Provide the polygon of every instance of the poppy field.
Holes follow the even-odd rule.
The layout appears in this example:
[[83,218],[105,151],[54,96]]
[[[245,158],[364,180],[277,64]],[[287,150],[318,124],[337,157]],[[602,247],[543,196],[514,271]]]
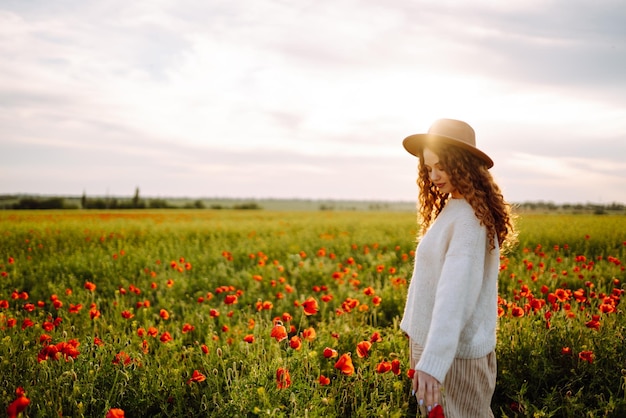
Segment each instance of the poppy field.
[[[415,402],[410,397],[408,339],[398,327],[412,271],[417,229],[415,213],[349,212],[284,212],[213,210],[129,211],[108,212],[58,211],[0,211],[0,413],[12,417],[186,417],[205,416],[228,417],[394,417],[415,416]],[[492,405],[496,417],[626,417],[626,324],[623,299],[626,286],[626,216],[520,214],[517,225],[520,232],[518,246],[501,257],[498,306],[498,381]]]

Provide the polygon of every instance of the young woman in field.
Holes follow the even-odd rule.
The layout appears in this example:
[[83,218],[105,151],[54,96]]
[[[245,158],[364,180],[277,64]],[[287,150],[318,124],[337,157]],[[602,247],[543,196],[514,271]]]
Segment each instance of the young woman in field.
[[492,159],[476,147],[474,130],[465,122],[448,119],[442,119],[435,122],[426,134],[411,135],[402,142],[408,152],[418,157],[419,215],[421,234],[416,253],[414,271],[410,284],[401,327],[409,336],[410,346],[411,368],[415,370],[412,390],[423,414],[441,404],[447,418],[464,417],[494,417],[489,405],[496,385],[496,358],[497,284],[500,250],[514,235],[510,209],[488,170],[494,165]]

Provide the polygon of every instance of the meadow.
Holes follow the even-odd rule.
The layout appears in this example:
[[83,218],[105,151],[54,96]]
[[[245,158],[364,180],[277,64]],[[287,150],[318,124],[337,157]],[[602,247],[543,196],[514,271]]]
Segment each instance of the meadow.
[[[228,417],[394,417],[415,416],[415,405],[409,395],[408,340],[398,326],[411,274],[417,229],[415,215],[410,212],[291,212],[212,210],[74,211],[0,211],[0,409],[10,416],[39,417],[116,417],[186,417],[205,416]],[[499,288],[498,381],[492,405],[496,417],[626,417],[626,322],[621,301],[626,285],[626,216],[520,214],[518,221],[519,245],[502,257]]]

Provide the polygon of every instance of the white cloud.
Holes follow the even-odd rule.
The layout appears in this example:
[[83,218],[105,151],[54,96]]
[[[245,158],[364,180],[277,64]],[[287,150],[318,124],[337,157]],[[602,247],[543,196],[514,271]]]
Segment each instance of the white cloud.
[[[534,197],[534,199],[553,201],[557,203],[571,203],[592,201],[601,202],[624,201],[626,197],[626,190],[623,186],[626,175],[626,162],[603,159],[598,159],[578,157],[550,157],[543,155],[516,153],[503,162],[505,168],[499,171],[509,186],[518,186],[526,188],[525,192]],[[533,200],[520,193],[523,189],[519,189],[513,195],[512,200],[519,202]]]
[[[72,2],[16,2],[0,7],[0,53],[4,58],[0,73],[0,163],[15,167],[0,174],[12,182],[0,182],[0,192],[50,190],[64,182],[45,183],[47,169],[62,177],[66,154],[93,161],[92,166],[110,170],[111,181],[122,183],[133,177],[150,184],[151,191],[169,185],[166,175],[186,180],[190,193],[206,194],[190,175],[218,177],[232,195],[263,191],[268,195],[306,191],[275,181],[298,174],[310,193],[340,195],[345,192],[404,197],[408,189],[396,188],[402,175],[414,176],[414,163],[399,145],[404,136],[424,130],[437,117],[453,117],[466,120],[476,127],[479,145],[495,158],[497,171],[518,196],[543,196],[546,177],[564,184],[569,175],[582,177],[586,186],[604,190],[603,195],[619,196],[625,181],[611,172],[623,173],[620,153],[626,128],[626,81],[622,74],[626,44],[626,33],[616,17],[625,12],[622,3],[607,0],[591,9],[586,2],[456,2],[391,0],[387,2],[345,0],[289,3],[273,0],[199,2],[187,0]],[[38,166],[40,180],[20,181],[32,160],[40,160],[44,149],[57,159]],[[583,197],[568,186],[566,200],[592,200],[598,195]],[[532,181],[509,175],[511,170],[531,172]],[[141,172],[126,166],[142,156]],[[398,162],[407,163],[408,173],[397,174]],[[406,183],[412,199],[414,180],[410,177]],[[71,178],[66,179],[67,188],[77,187]],[[539,146],[544,159],[534,157]],[[250,177],[263,186],[250,186]]]

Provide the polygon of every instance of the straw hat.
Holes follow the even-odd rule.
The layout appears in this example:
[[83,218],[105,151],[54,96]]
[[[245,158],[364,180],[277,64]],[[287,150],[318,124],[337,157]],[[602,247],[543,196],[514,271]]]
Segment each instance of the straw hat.
[[403,145],[406,150],[417,157],[422,149],[432,143],[443,143],[459,147],[467,151],[480,158],[486,164],[487,168],[491,168],[494,164],[492,159],[488,155],[476,148],[475,133],[472,127],[468,124],[462,121],[450,119],[439,119],[433,123],[426,134],[416,134],[409,136],[403,140]]

